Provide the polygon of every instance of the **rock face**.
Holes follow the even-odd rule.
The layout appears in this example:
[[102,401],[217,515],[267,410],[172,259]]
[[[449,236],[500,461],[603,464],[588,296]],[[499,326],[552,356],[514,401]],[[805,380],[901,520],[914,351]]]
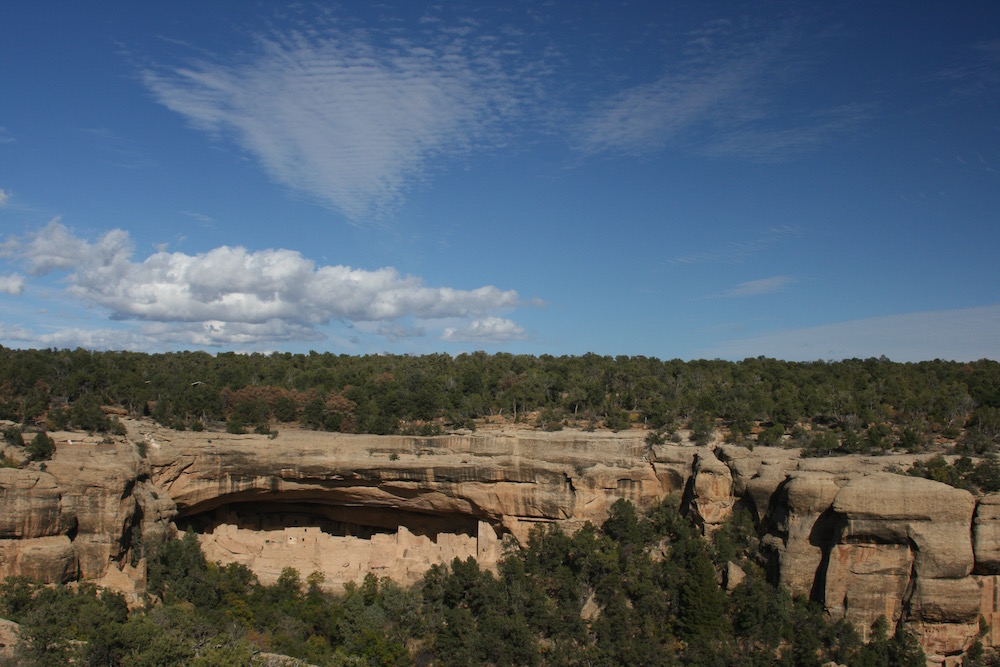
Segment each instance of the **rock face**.
[[18,634],[19,626],[15,623],[4,619],[0,619],[0,661],[5,660],[13,660],[15,653],[15,648],[18,641]]
[[327,585],[337,589],[346,581],[360,581],[369,571],[405,582],[416,581],[431,565],[471,556],[488,566],[497,562],[504,535],[523,542],[535,524],[559,522],[570,531],[588,521],[603,522],[612,503],[622,496],[645,508],[671,492],[679,494],[691,472],[691,454],[652,465],[643,441],[631,435],[562,433],[540,435],[505,433],[430,438],[336,435],[290,430],[269,441],[260,437],[213,434],[209,438],[140,427],[134,437],[146,440],[152,480],[176,503],[178,527],[194,527],[210,557],[244,563],[266,582],[276,579],[283,566],[294,566],[302,572],[322,571]]
[[162,540],[171,530],[169,523],[175,512],[173,503],[167,494],[159,495],[151,483],[134,446],[123,440],[107,443],[98,438],[77,434],[53,433],[58,448],[52,460],[19,469],[0,469],[0,579],[17,573],[47,583],[61,583],[81,578],[103,581],[108,578],[119,583],[115,588],[127,593],[137,593],[142,588],[142,544]]
[[[602,523],[614,501],[624,497],[642,508],[672,496],[706,533],[714,532],[738,506],[747,507],[758,524],[762,548],[774,581],[823,604],[831,616],[851,620],[864,635],[879,616],[907,625],[936,664],[953,665],[979,634],[979,615],[987,621],[986,645],[1000,645],[1000,495],[981,498],[936,482],[888,473],[913,463],[896,457],[800,459],[795,450],[727,446],[645,445],[642,431],[611,433],[497,431],[429,438],[327,434],[284,428],[277,437],[169,431],[140,421],[128,422],[129,437],[107,442],[74,434],[56,434],[57,453],[47,464],[0,470],[0,577],[20,573],[52,583],[87,577],[136,596],[143,591],[143,550],[180,530],[195,529],[209,559],[247,564],[265,582],[275,581],[284,567],[323,572],[331,589],[374,572],[407,583],[417,580],[431,565],[472,556],[486,566],[497,563],[503,539],[524,541],[535,524],[556,523],[571,531],[587,522]],[[734,586],[739,574],[734,564],[726,579]]]

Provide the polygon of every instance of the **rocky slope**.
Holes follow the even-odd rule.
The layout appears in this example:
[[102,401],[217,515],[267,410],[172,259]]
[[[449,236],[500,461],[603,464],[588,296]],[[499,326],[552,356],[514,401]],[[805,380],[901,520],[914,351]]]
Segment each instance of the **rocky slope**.
[[139,421],[128,423],[129,437],[108,442],[67,432],[54,434],[58,450],[51,461],[18,469],[0,469],[0,577],[19,573],[54,583],[88,577],[136,596],[143,586],[142,546],[157,543],[177,527],[197,530],[210,559],[247,564],[265,582],[275,580],[283,567],[323,572],[331,588],[373,572],[408,582],[416,580],[431,564],[471,555],[487,565],[499,558],[503,539],[524,540],[535,523],[556,521],[571,530],[587,521],[602,522],[615,499],[626,498],[644,508],[672,494],[709,534],[739,505],[745,505],[759,523],[763,550],[775,581],[823,603],[831,616],[848,618],[864,632],[879,615],[907,623],[934,662],[953,665],[978,634],[980,614],[988,622],[987,645],[1000,643],[1000,496],[978,497],[939,483],[889,473],[912,462],[900,457],[801,459],[795,450],[678,445],[646,446],[643,433],[494,431],[431,438],[342,435],[283,428],[277,437],[170,431]]

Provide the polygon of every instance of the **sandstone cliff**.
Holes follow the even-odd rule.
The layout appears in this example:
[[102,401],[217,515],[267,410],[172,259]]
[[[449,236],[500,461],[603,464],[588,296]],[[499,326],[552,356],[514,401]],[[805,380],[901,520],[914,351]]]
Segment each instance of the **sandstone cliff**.
[[210,559],[247,564],[264,582],[275,581],[283,567],[323,572],[330,587],[361,579],[369,571],[411,583],[432,564],[472,556],[487,565],[497,562],[503,539],[523,540],[537,522],[559,522],[570,531],[588,521],[602,523],[613,501],[625,497],[643,508],[672,495],[707,533],[713,532],[739,504],[748,508],[759,525],[762,548],[775,581],[824,604],[831,616],[851,619],[863,633],[880,614],[916,633],[932,661],[950,665],[977,637],[980,613],[989,624],[988,644],[1000,641],[997,577],[1000,573],[1000,496],[976,497],[945,485],[887,472],[909,466],[913,457],[801,459],[795,450],[679,445],[646,446],[643,433],[492,431],[430,438],[344,435],[285,429],[276,437],[171,431],[138,421],[128,423],[129,437],[108,443],[75,434],[56,434],[57,452],[51,462],[0,471],[0,577],[15,573],[55,582],[87,577],[136,595],[142,588],[142,545],[155,544],[176,528],[196,530]]
[[144,569],[141,565],[141,544],[164,539],[172,532],[170,522],[175,512],[173,501],[150,483],[147,466],[141,461],[132,443],[123,439],[107,442],[98,437],[75,433],[54,433],[58,449],[52,460],[19,469],[0,469],[0,578],[18,573],[44,582],[61,583],[81,578],[100,581],[126,593],[135,594],[143,588]]

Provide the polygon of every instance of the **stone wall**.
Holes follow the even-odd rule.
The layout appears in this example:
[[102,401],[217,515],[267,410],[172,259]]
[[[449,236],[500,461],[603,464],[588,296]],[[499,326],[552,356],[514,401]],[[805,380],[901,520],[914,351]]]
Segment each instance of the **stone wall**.
[[393,533],[378,533],[366,538],[332,535],[314,527],[296,527],[262,531],[239,528],[232,524],[220,524],[212,532],[199,535],[204,553],[209,560],[226,563],[235,562],[246,566],[256,574],[262,583],[274,584],[285,567],[293,567],[304,577],[314,572],[322,573],[326,589],[339,590],[348,582],[361,583],[368,573],[388,577],[404,585],[416,583],[432,565],[450,563],[455,557],[460,559],[475,558],[482,567],[491,568],[499,561],[500,541],[493,526],[481,521],[476,536],[439,532],[434,538],[413,533],[403,524]]

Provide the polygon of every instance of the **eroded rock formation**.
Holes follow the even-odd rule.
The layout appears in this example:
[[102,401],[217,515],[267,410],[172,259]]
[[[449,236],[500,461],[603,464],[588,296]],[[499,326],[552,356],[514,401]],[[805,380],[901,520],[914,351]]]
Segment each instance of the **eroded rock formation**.
[[80,578],[99,581],[134,596],[144,587],[141,544],[162,541],[173,530],[170,523],[176,510],[168,495],[155,488],[148,478],[148,468],[138,455],[133,444],[123,439],[107,442],[97,436],[57,433],[57,452],[52,460],[20,469],[0,469],[0,579],[17,573],[46,583],[62,583]]
[[432,564],[473,556],[486,565],[497,562],[503,538],[524,541],[533,525],[555,521],[571,531],[586,522],[602,523],[615,499],[626,498],[643,508],[672,495],[710,535],[739,504],[748,508],[759,525],[762,548],[775,581],[824,604],[830,616],[848,618],[864,633],[880,615],[915,632],[933,662],[952,665],[976,638],[981,614],[988,624],[986,644],[1000,642],[1000,495],[981,498],[936,482],[890,473],[912,464],[912,457],[801,459],[795,450],[678,444],[647,447],[641,431],[614,433],[495,431],[432,438],[341,435],[286,429],[276,437],[168,431],[145,422],[128,422],[129,437],[108,443],[74,434],[56,434],[57,452],[51,462],[0,471],[0,575],[21,574],[55,582],[87,577],[136,595],[142,588],[142,550],[179,528],[196,530],[210,559],[247,564],[265,582],[274,581],[284,567],[323,572],[333,588],[371,572],[413,582]]

